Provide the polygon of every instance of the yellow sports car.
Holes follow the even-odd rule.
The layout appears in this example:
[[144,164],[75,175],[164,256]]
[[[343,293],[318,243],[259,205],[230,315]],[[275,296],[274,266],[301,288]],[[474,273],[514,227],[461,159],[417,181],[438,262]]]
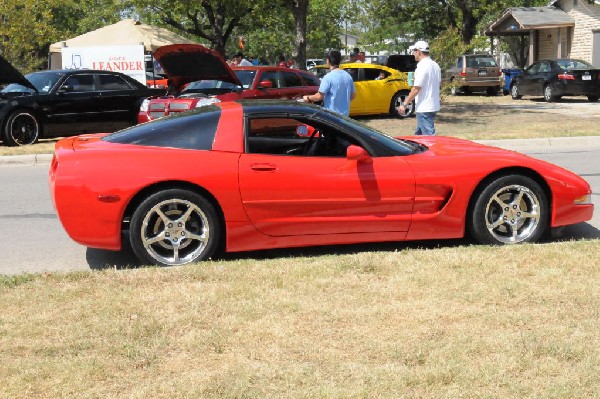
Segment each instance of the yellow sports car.
[[[396,108],[405,100],[411,89],[407,81],[407,74],[399,71],[379,64],[357,63],[346,63],[339,66],[350,73],[354,81],[356,92],[356,96],[350,105],[350,116],[379,114],[388,113],[396,117],[405,117],[414,115],[414,100],[411,104],[407,104],[406,115],[400,116]],[[326,65],[318,65],[309,70],[320,78],[321,78],[329,71]]]

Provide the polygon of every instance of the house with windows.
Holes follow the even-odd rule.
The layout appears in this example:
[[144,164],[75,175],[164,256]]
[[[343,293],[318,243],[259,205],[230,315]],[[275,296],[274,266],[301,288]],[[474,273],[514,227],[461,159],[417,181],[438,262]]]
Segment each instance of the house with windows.
[[486,28],[485,34],[493,38],[492,43],[507,43],[510,48],[510,55],[513,62],[516,66],[525,67],[541,59],[575,58],[586,61],[600,68],[600,0],[551,0],[546,7],[516,7],[505,10],[502,15]]

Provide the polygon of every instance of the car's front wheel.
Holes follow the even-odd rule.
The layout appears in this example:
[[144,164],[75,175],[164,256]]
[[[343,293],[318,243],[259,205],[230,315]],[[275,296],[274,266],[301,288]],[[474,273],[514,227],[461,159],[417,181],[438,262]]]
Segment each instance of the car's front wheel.
[[522,96],[519,92],[519,89],[517,84],[515,84],[511,86],[510,91],[511,96],[513,100],[518,100],[522,98]]
[[390,106],[390,114],[395,117],[404,118],[414,115],[415,111],[415,99],[409,104],[405,104],[405,114],[401,116],[397,109],[402,103],[404,103],[409,93],[405,91],[403,92],[397,92],[393,97]]
[[221,225],[214,206],[204,197],[194,192],[180,189],[170,189],[155,193],[142,202],[135,211],[131,220],[130,233],[130,239],[132,248],[137,257],[144,263],[166,266],[181,265],[193,262],[205,260],[213,255],[217,248],[220,235]]
[[473,238],[483,244],[513,244],[527,242],[534,242],[540,239],[547,230],[549,218],[549,209],[547,197],[541,186],[531,178],[520,175],[507,175],[496,179],[476,193],[475,202],[471,209],[470,222],[468,228]]
[[33,144],[39,139],[41,130],[40,124],[36,116],[31,111],[23,110],[15,110],[7,118],[2,134],[2,140],[6,146],[19,146]]

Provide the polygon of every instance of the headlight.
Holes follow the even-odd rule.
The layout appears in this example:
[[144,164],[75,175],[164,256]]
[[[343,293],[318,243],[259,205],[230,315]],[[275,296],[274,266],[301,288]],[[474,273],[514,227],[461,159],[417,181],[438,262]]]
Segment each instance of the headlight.
[[198,101],[195,107],[197,108],[200,107],[210,105],[215,103],[222,102],[218,99],[213,97],[214,98],[207,98],[198,100]]
[[148,110],[149,105],[150,101],[149,99],[144,99],[142,103],[141,104],[140,108],[140,112],[147,112]]
[[574,204],[578,205],[582,205],[591,204],[592,202],[592,198],[591,193],[588,193],[588,194],[575,198],[574,203]]

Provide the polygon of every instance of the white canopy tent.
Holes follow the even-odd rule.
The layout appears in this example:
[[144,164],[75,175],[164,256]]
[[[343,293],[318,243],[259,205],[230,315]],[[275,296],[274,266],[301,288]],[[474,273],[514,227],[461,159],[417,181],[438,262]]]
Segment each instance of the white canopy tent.
[[63,47],[78,47],[122,45],[134,45],[143,44],[146,52],[151,52],[164,45],[180,43],[196,43],[191,40],[163,28],[143,24],[138,21],[131,19],[125,19],[118,22],[81,35],[73,38],[51,44],[49,50],[49,69],[56,69],[61,67],[61,51]]

